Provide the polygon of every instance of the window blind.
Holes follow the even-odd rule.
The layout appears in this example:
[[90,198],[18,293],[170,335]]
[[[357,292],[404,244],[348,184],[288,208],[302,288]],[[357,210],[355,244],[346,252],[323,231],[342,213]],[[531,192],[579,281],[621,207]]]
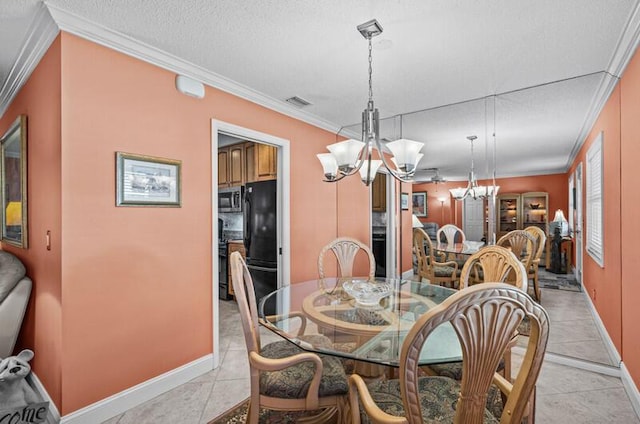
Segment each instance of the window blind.
[[603,140],[603,134],[601,131],[587,152],[586,165],[586,249],[590,256],[602,267],[604,266],[603,211],[603,152],[602,148]]

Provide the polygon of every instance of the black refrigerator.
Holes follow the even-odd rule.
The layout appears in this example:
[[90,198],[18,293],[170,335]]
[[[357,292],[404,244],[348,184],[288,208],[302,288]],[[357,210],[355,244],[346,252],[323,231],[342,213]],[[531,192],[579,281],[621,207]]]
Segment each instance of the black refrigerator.
[[[245,184],[244,201],[244,242],[247,266],[252,277],[257,301],[277,288],[277,262],[278,258],[277,235],[277,212],[276,208],[277,200],[276,191],[278,183],[274,180],[249,183]],[[264,313],[271,314],[276,313],[271,306]]]

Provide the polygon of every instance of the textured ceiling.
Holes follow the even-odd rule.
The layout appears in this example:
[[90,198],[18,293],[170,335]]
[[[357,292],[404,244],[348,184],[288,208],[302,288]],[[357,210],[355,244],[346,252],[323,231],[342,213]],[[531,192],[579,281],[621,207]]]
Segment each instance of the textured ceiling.
[[[426,142],[422,167],[440,167],[444,176],[464,179],[469,162],[467,135],[474,133],[482,138],[493,125],[492,113],[485,113],[485,100],[446,107],[441,106],[590,74],[595,75],[498,96],[496,100],[496,128],[498,140],[498,174],[511,175],[554,172],[564,168],[599,87],[611,65],[612,58],[638,0],[541,0],[533,2],[524,0],[429,0],[342,1],[334,0],[150,0],[142,1],[112,0],[51,0],[47,3],[158,48],[281,101],[296,94],[313,104],[303,109],[341,127],[358,122],[367,98],[367,43],[354,27],[374,17],[384,26],[384,33],[374,39],[373,62],[374,98],[382,116],[388,117],[419,110],[434,109],[403,117],[403,136]],[[0,0],[0,81],[5,78],[22,43],[25,30],[38,2],[34,0]],[[390,139],[399,136],[399,119],[390,119],[383,126]]]

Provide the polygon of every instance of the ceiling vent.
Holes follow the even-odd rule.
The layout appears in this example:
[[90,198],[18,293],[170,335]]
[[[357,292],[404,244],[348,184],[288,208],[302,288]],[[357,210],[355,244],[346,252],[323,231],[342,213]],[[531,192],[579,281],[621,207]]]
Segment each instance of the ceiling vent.
[[312,103],[302,98],[297,96],[294,96],[287,99],[285,101],[296,106],[300,108],[308,106],[312,104]]

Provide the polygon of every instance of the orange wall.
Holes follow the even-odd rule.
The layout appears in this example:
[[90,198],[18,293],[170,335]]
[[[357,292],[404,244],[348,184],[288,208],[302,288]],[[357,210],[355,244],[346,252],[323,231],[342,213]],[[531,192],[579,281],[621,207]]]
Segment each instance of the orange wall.
[[[496,184],[500,186],[499,194],[533,192],[538,191],[547,192],[549,197],[549,220],[553,219],[553,214],[556,209],[562,209],[567,217],[568,209],[568,178],[566,174],[552,174],[545,175],[505,178],[496,179]],[[436,222],[441,226],[445,224],[453,223],[462,228],[464,222],[462,208],[463,202],[457,202],[450,196],[449,189],[465,186],[465,182],[447,182],[436,184],[416,184],[413,189],[414,192],[427,191],[428,216],[424,218],[419,218],[421,222]],[[480,179],[479,184],[485,185],[489,183]],[[442,197],[446,199],[442,204],[438,199]]]
[[[63,415],[90,404],[210,353],[212,344],[211,265],[211,119],[221,120],[290,140],[291,154],[291,245],[291,282],[307,280],[317,276],[317,255],[324,244],[338,235],[352,235],[368,243],[369,223],[368,189],[355,178],[336,184],[322,183],[322,169],[315,155],[335,140],[336,135],[207,86],[205,100],[192,99],[177,92],[174,85],[175,74],[68,34],[62,33],[0,123],[6,128],[18,113],[27,112],[30,120],[29,185],[31,248],[17,253],[24,259],[36,284],[33,304],[26,321],[22,345],[36,348],[35,369]],[[115,207],[115,155],[116,150],[182,160],[182,208]],[[54,248],[50,252],[42,248],[45,228],[53,231]]]
[[640,113],[640,54],[636,54],[623,74],[621,81],[621,195],[622,202],[620,206],[621,220],[621,257],[621,294],[622,350],[624,363],[635,382],[637,387],[640,387],[640,359],[637,354],[640,350],[640,328],[637,324],[640,320],[640,310],[637,306],[637,301],[640,297],[640,282],[638,278],[637,261],[640,256],[640,246],[638,242],[640,235],[640,223],[637,213],[640,207],[640,203],[637,186],[638,182],[637,166],[640,161],[640,121],[638,117]]
[[620,208],[621,202],[620,179],[620,86],[618,85],[611,95],[604,108],[590,132],[570,169],[570,173],[574,172],[578,163],[583,162],[583,229],[586,215],[586,190],[585,177],[586,165],[585,161],[586,153],[599,132],[603,131],[604,144],[603,181],[604,204],[603,217],[604,245],[605,249],[603,269],[585,251],[586,239],[583,244],[583,283],[595,306],[618,352],[622,352],[621,294],[621,248],[620,239],[621,233]]
[[[34,281],[29,305],[16,351],[25,348],[32,348],[36,355],[30,363],[56,404],[61,405],[61,374],[62,352],[61,323],[62,310],[61,283],[61,223],[60,190],[61,94],[60,76],[61,42],[59,36],[53,43],[29,79],[0,120],[0,133],[4,133],[20,114],[27,114],[28,130],[27,164],[28,214],[29,248],[24,250],[3,243],[2,248],[13,253],[21,259],[27,268],[27,274]],[[51,231],[51,250],[46,249],[46,231]]]

